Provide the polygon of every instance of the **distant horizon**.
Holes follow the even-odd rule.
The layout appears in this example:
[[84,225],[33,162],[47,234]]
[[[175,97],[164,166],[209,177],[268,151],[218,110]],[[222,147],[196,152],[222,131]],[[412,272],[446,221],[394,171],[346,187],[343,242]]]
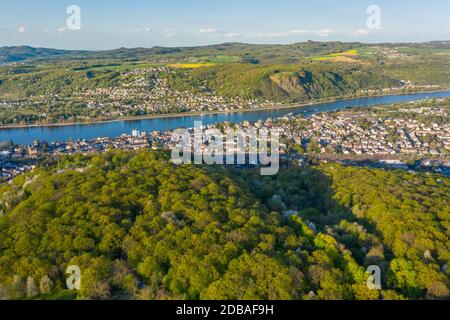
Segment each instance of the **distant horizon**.
[[16,48],[25,47],[37,49],[45,49],[67,51],[77,51],[94,52],[111,51],[123,49],[131,50],[136,49],[168,48],[174,49],[179,48],[181,49],[186,48],[197,48],[210,47],[233,44],[238,45],[271,46],[288,46],[312,42],[313,43],[339,43],[350,44],[373,45],[381,45],[386,44],[390,45],[413,44],[442,43],[450,42],[450,39],[446,40],[428,40],[422,41],[400,42],[371,42],[349,41],[332,40],[328,41],[320,41],[310,40],[288,43],[261,43],[239,42],[226,42],[214,43],[203,45],[168,46],[160,45],[157,44],[145,47],[141,46],[133,47],[120,46],[122,47],[114,47],[103,49],[86,49],[82,48],[76,49],[72,49],[60,47],[54,47],[36,46],[28,44],[8,45],[0,45],[0,49],[5,48]]
[[372,43],[416,43],[441,39],[450,39],[450,2],[446,0],[435,0],[428,2],[417,0],[399,0],[394,2],[386,0],[347,0],[343,1],[321,0],[315,2],[299,0],[230,0],[226,1],[206,0],[176,0],[156,1],[130,0],[126,2],[118,0],[102,1],[74,0],[17,0],[5,1],[0,6],[0,44],[7,46],[18,46],[25,43],[31,47],[52,48],[62,48],[66,50],[77,50],[100,51],[123,47],[132,48],[159,46],[166,47],[181,47],[204,46],[228,42],[256,44],[288,44],[308,41],[332,41]]

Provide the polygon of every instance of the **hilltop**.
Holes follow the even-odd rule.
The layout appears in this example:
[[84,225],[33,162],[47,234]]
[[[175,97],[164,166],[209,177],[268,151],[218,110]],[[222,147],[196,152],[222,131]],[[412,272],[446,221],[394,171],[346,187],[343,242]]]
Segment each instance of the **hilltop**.
[[[437,299],[449,297],[448,213],[450,180],[442,176],[346,167],[335,164],[315,166],[284,168],[275,177],[261,177],[258,170],[195,166],[173,166],[165,153],[148,151],[130,152],[116,151],[99,155],[66,157],[18,177],[11,184],[0,184],[0,298],[46,298],[64,297],[64,272],[68,265],[79,265],[82,271],[82,290],[69,293],[72,298],[103,299],[119,296],[133,299],[350,299]],[[366,267],[379,264],[383,273],[383,290],[368,290]],[[43,283],[38,290],[28,290],[37,283]]]
[[247,54],[254,54],[263,61],[270,60],[275,56],[279,59],[284,57],[287,58],[294,55],[313,56],[319,53],[330,53],[343,50],[350,47],[371,46],[396,47],[416,47],[426,49],[450,49],[450,41],[435,41],[420,43],[398,43],[365,44],[357,42],[348,43],[344,42],[323,42],[310,41],[306,42],[284,45],[275,45],[253,44],[232,42],[214,45],[185,47],[166,47],[156,46],[149,48],[120,48],[109,50],[94,51],[92,50],[66,50],[47,48],[37,48],[26,45],[22,46],[0,47],[0,64],[28,61],[39,59],[69,58],[72,59],[136,59],[147,58],[154,55],[177,55],[181,57],[195,56],[199,53],[203,55],[212,54],[221,54],[238,55],[243,56]]
[[66,56],[71,55],[77,55],[87,53],[83,51],[75,51],[54,49],[42,48],[36,48],[28,46],[15,46],[11,47],[0,47],[0,64],[14,63],[18,62],[34,60],[35,59],[54,58]]

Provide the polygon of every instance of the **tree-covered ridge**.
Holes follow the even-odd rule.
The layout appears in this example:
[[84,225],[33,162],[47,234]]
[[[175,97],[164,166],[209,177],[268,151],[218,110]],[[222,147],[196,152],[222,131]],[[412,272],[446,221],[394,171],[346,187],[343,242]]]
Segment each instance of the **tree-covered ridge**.
[[[448,297],[448,271],[439,270],[440,266],[448,262],[448,199],[449,179],[441,177],[416,175],[336,166],[286,168],[276,177],[260,177],[254,169],[235,169],[219,167],[173,166],[165,153],[148,151],[130,152],[117,151],[95,156],[62,158],[56,165],[40,168],[1,187],[0,248],[0,295],[10,298],[29,297],[43,298],[64,296],[65,279],[64,272],[68,265],[80,265],[82,272],[82,286],[78,298],[217,299],[350,299],[437,298]],[[367,290],[365,267],[379,263],[388,274],[384,279],[382,292]],[[365,183],[376,190],[364,193]],[[415,209],[413,214],[402,211]]]
[[[354,167],[343,167],[336,164],[320,165],[319,171],[306,174],[302,171],[290,170],[279,173],[275,184],[271,181],[262,188],[259,197],[267,200],[270,194],[278,192],[283,200],[281,206],[294,210],[298,210],[302,218],[314,222],[319,229],[334,237],[337,241],[351,251],[356,261],[365,267],[374,264],[382,266],[384,276],[384,287],[395,289],[406,297],[411,298],[448,296],[449,276],[448,267],[449,261],[450,179],[441,176],[395,171],[395,172]],[[268,203],[270,207],[281,205],[271,199]]]
[[352,209],[353,214],[359,219],[366,221],[368,228],[372,229],[384,248],[384,253],[375,246],[373,252],[366,257],[372,260],[383,260],[384,257],[390,261],[388,282],[390,286],[400,288],[406,296],[418,298],[422,296],[424,288],[428,289],[428,295],[444,294],[448,295],[449,276],[448,267],[450,263],[450,196],[450,182],[448,178],[437,177],[432,175],[424,176],[399,172],[395,174],[388,172],[363,170],[355,168],[347,168],[343,170],[331,167],[326,170],[333,178],[336,199],[343,205]]
[[0,64],[7,63],[12,63],[29,60],[38,59],[54,58],[61,57],[69,55],[79,55],[88,52],[78,51],[62,50],[54,49],[40,48],[36,48],[28,46],[16,46],[10,47],[4,46],[6,47],[0,47]]
[[295,101],[299,102],[320,98],[326,98],[357,94],[362,90],[374,90],[393,87],[401,87],[401,82],[388,76],[375,69],[354,65],[319,63],[291,65],[257,65],[245,64],[221,65],[199,69],[172,79],[173,85],[192,90],[199,84],[206,83],[207,87],[212,89],[224,96],[237,96],[249,99],[267,99],[273,101]]
[[[121,48],[113,50],[99,51],[84,51],[62,50],[42,48],[35,48],[27,46],[5,47],[0,47],[0,64],[16,62],[66,59],[67,60],[82,60],[127,59],[131,60],[146,59],[165,60],[170,59],[179,60],[183,59],[215,61],[217,57],[236,57],[244,61],[267,63],[293,63],[314,57],[326,56],[338,52],[345,52],[357,48],[373,48],[382,47],[392,51],[399,48],[404,52],[415,54],[438,52],[450,49],[449,41],[435,41],[419,43],[375,44],[365,44],[357,42],[323,42],[309,41],[285,45],[273,45],[238,43],[226,43],[214,45],[190,47],[162,47],[156,46],[152,48]],[[378,54],[373,57],[379,59],[384,57]]]
[[0,64],[3,56],[6,61],[21,61],[0,66],[0,125],[18,125],[90,122],[173,113],[214,111],[219,112],[257,108],[272,108],[281,104],[303,102],[316,102],[333,99],[434,90],[444,90],[450,87],[449,48],[447,42],[416,44],[374,44],[327,42],[306,42],[289,45],[256,45],[233,43],[212,46],[183,48],[143,48],[93,52],[65,51],[24,47],[0,48]]

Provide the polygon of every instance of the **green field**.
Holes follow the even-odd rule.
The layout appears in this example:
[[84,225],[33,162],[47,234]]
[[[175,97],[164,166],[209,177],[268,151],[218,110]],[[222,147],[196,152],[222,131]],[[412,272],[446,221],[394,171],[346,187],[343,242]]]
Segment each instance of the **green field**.
[[[399,88],[405,81],[416,88],[406,90],[443,89],[450,87],[450,49],[447,43],[365,45],[357,43],[332,42],[328,43],[309,42],[289,45],[253,45],[237,43],[203,47],[180,48],[122,49],[100,52],[58,52],[58,57],[52,57],[55,51],[23,47],[0,49],[0,55],[4,60],[25,59],[20,63],[0,66],[0,100],[15,104],[14,108],[0,105],[0,124],[23,124],[115,119],[112,114],[142,115],[141,111],[125,110],[127,106],[142,105],[142,98],[151,91],[156,80],[168,83],[169,98],[175,91],[184,91],[202,97],[209,94],[216,94],[223,99],[248,99],[278,103],[309,102],[326,99],[359,96],[364,92],[388,93],[383,89]],[[128,94],[123,93],[122,110],[112,110],[110,106],[116,103],[106,96],[83,97],[93,90],[105,89],[112,93],[129,88],[136,88],[135,83],[143,79],[152,82]],[[104,113],[85,108],[88,102],[105,103]],[[180,110],[162,98],[167,105],[157,112],[166,113]],[[168,66],[170,71],[161,71]],[[33,54],[35,58],[26,58]]]

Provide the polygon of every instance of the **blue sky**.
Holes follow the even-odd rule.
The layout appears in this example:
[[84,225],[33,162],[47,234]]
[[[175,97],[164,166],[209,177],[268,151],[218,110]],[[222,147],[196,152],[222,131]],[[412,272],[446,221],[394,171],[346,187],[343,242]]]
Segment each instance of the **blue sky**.
[[[123,47],[181,46],[202,45],[229,42],[270,43],[291,43],[309,40],[326,41],[397,42],[416,42],[434,40],[450,40],[450,0],[398,0],[394,1],[382,0],[307,0],[159,0],[70,0],[0,0],[0,46],[23,45],[70,49],[109,49]],[[69,30],[66,26],[66,21],[69,16],[66,12],[68,5],[78,5],[81,10],[81,30]],[[378,5],[381,10],[381,30],[368,30],[366,22],[369,16],[366,11],[369,5]]]

